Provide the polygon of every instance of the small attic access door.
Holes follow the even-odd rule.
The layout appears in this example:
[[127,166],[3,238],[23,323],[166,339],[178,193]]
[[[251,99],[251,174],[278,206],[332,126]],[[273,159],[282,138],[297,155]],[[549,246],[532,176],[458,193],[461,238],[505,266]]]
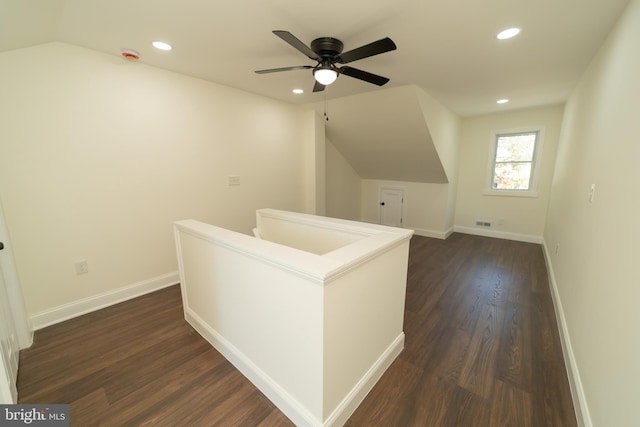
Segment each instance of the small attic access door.
[[403,227],[403,215],[404,193],[404,189],[396,187],[380,187],[379,193],[380,215],[379,214],[380,224],[398,227]]

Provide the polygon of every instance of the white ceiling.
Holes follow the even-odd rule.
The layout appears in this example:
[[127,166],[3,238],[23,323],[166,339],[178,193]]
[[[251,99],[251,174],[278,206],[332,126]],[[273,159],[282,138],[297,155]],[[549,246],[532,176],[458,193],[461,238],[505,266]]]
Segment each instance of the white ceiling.
[[[293,103],[310,103],[324,100],[324,93],[312,93],[313,78],[309,70],[257,75],[253,70],[298,65],[314,65],[312,61],[272,34],[272,30],[287,30],[306,43],[317,37],[330,36],[343,40],[346,51],[387,36],[395,41],[399,50],[355,62],[348,65],[391,78],[385,88],[415,84],[458,114],[468,116],[512,109],[562,103],[618,18],[629,0],[263,0],[108,0],[1,0],[0,5],[0,52],[51,41],[60,41],[118,55],[123,47],[141,52],[141,62]],[[377,86],[344,76],[326,90],[328,99],[378,90]],[[524,29],[518,38],[506,41],[495,40],[497,32],[512,25]],[[149,43],[157,38],[175,46],[172,52],[156,51]],[[508,105],[498,106],[494,102],[503,96],[512,100]],[[304,95],[292,95],[292,88],[305,88]]]

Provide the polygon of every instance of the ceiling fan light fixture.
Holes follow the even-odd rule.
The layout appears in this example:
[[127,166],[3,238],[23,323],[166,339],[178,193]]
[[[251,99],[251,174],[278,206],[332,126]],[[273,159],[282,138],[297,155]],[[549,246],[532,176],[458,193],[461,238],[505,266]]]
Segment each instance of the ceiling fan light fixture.
[[322,67],[314,70],[314,77],[317,82],[325,86],[332,84],[336,80],[338,75],[337,71],[331,68],[326,67]]

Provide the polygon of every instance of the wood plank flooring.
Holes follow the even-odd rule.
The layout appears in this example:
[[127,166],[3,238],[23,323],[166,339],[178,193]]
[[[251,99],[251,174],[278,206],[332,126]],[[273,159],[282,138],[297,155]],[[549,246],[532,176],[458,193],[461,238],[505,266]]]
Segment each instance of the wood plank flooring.
[[[445,241],[415,236],[411,240],[405,316],[405,349],[345,425],[350,427],[371,426],[577,426],[573,408],[541,246],[456,233]],[[291,426],[291,422],[263,395],[184,321],[178,285],[35,332],[35,345],[21,352],[18,383],[19,403],[70,403],[72,426]]]

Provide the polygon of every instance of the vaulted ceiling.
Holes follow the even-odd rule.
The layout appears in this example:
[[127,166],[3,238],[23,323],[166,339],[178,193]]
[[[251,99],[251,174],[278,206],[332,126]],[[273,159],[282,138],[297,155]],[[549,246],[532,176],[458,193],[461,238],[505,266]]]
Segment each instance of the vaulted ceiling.
[[[309,69],[264,75],[255,74],[253,70],[298,65],[314,65],[312,61],[272,34],[271,30],[288,30],[305,43],[322,36],[337,37],[345,43],[345,51],[387,36],[393,39],[399,48],[395,51],[358,61],[349,65],[391,78],[386,87],[417,85],[461,117],[510,109],[562,103],[629,0],[421,0],[326,0],[319,2],[308,0],[240,0],[227,2],[206,0],[3,0],[0,4],[0,51],[14,49],[51,41],[61,41],[117,55],[126,47],[141,53],[141,62],[292,103],[303,104],[321,101],[325,94],[312,92],[313,78]],[[341,76],[326,92],[328,100],[378,90],[376,86],[345,76]],[[497,31],[514,26],[523,28],[523,33],[514,40],[496,41]],[[159,39],[174,45],[172,52],[160,52],[151,47],[150,42]],[[494,102],[499,98],[510,98],[510,104],[499,106]],[[294,88],[305,89],[302,95],[291,94]]]
[[[328,137],[362,178],[417,182],[446,183],[448,179],[416,95],[421,89],[460,117],[563,103],[629,0],[419,0],[322,0],[240,0],[227,2],[206,0],[3,0],[0,4],[0,52],[57,40],[119,56],[124,48],[140,52],[140,62],[291,103],[315,106],[328,100],[332,118],[325,128]],[[316,64],[272,33],[272,30],[288,30],[307,45],[315,38],[329,36],[343,40],[346,51],[385,37],[393,38],[398,50],[352,62],[351,66],[391,78],[383,88],[342,75],[323,92],[312,93],[314,79],[309,69],[257,75],[254,70]],[[521,27],[522,33],[512,40],[496,40],[496,33],[508,27]],[[155,39],[173,44],[171,52],[157,51],[150,44]],[[509,104],[495,104],[499,98],[510,98]],[[303,94],[292,94],[294,87],[306,90]]]

